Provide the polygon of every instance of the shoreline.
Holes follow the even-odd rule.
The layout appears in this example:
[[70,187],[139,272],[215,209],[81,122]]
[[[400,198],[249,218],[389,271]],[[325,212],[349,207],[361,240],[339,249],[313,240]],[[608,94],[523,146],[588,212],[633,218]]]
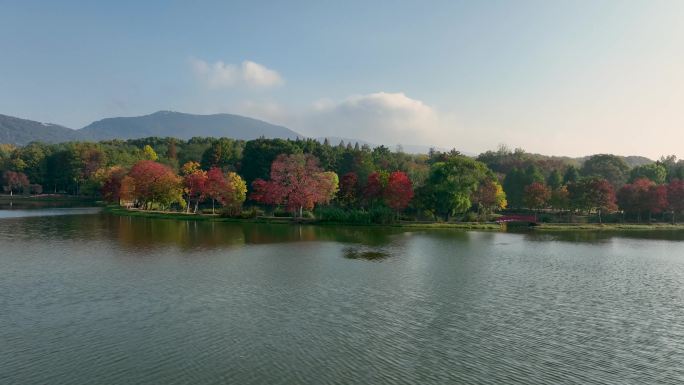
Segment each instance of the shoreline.
[[172,220],[191,221],[221,222],[234,223],[253,223],[293,225],[340,226],[379,227],[412,228],[413,229],[450,229],[475,230],[502,231],[502,226],[495,223],[408,223],[383,224],[366,224],[339,222],[325,222],[314,220],[308,220],[294,219],[290,217],[261,217],[245,219],[237,218],[221,217],[217,215],[193,214],[189,214],[177,212],[169,212],[134,210],[127,209],[117,206],[106,206],[103,211],[114,215]]
[[684,223],[673,224],[661,223],[646,224],[632,223],[552,223],[545,223],[532,227],[533,231],[548,232],[579,231],[684,231]]
[[36,202],[57,203],[91,203],[97,206],[99,202],[96,198],[90,197],[62,195],[57,194],[25,195],[13,195],[13,196],[2,194],[0,197],[0,203]]
[[[367,224],[336,222],[325,222],[314,220],[303,220],[286,217],[262,217],[246,219],[222,217],[217,215],[195,214],[189,214],[177,212],[169,212],[132,210],[116,206],[106,206],[103,211],[114,215],[171,220],[240,223],[258,223],[269,224],[333,226],[390,227],[421,230],[442,229],[469,230],[481,230],[501,232],[509,231],[499,223],[407,223],[383,224]],[[674,225],[663,223],[650,224],[624,223],[544,223],[536,226],[524,227],[516,227],[512,229],[516,232],[524,231],[537,232],[620,231],[684,231],[684,223]]]

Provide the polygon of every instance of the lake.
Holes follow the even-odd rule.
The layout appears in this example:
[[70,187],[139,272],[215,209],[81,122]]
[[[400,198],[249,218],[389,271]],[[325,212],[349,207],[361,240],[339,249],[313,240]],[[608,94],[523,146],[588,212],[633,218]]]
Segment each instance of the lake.
[[189,222],[112,216],[92,209],[0,210],[0,384],[516,384],[681,384],[684,374],[684,234],[676,232],[644,233],[564,233],[558,234],[404,230],[396,228]]

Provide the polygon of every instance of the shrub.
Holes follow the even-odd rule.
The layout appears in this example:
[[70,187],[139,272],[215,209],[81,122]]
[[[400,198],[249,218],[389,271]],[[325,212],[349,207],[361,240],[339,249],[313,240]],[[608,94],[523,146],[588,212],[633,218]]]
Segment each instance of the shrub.
[[293,215],[292,213],[283,209],[279,207],[273,211],[273,216],[276,217],[292,217]]
[[462,221],[465,222],[477,222],[479,218],[477,213],[472,211],[469,211],[463,216]]
[[340,208],[336,207],[327,207],[323,208],[319,208],[316,212],[318,217],[320,221],[325,222],[346,222],[348,219],[348,215],[346,211]]
[[223,217],[235,218],[244,219],[251,219],[259,217],[264,215],[264,211],[261,209],[253,206],[247,209],[242,210],[236,214],[231,208],[225,208],[220,211],[220,216]]
[[367,212],[362,210],[350,210],[348,213],[347,219],[348,223],[359,224],[367,224],[371,223],[371,220],[370,213]]
[[389,208],[384,206],[376,206],[371,209],[369,213],[370,213],[370,218],[372,223],[381,224],[387,224],[391,223],[395,221],[395,212]]
[[371,223],[370,214],[366,211],[355,209],[347,210],[337,207],[326,207],[324,208],[320,208],[316,210],[316,216],[321,222],[336,223],[365,224]]

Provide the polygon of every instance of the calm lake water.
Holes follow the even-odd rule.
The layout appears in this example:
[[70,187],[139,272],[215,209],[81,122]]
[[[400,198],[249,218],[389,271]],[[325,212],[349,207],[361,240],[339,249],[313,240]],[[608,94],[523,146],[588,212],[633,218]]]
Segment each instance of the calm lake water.
[[468,232],[441,230],[426,232],[394,229],[182,222],[112,216],[94,211],[50,209],[44,214],[0,211],[0,384],[485,384],[680,384],[684,382],[684,241],[683,233],[625,234],[570,233],[557,235]]

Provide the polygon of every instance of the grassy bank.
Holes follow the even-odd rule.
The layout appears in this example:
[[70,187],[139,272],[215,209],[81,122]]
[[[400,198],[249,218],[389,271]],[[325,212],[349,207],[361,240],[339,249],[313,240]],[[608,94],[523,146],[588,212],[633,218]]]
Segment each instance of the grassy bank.
[[[366,224],[321,222],[311,219],[296,219],[288,217],[261,217],[246,219],[221,217],[217,215],[197,214],[189,214],[178,212],[168,212],[132,210],[116,206],[108,206],[105,211],[117,215],[174,220],[195,221],[228,222],[283,224],[312,224],[324,226],[346,225],[355,226],[390,227],[396,227],[420,230],[435,229],[455,229],[501,231],[506,229],[497,223],[417,223],[405,222],[390,224]],[[528,228],[531,230],[543,232],[602,231],[684,231],[684,223],[675,225],[662,223],[654,224],[617,224],[613,223],[607,224],[589,223],[580,224],[566,223],[550,223]],[[524,227],[515,230],[528,229]]]
[[453,229],[476,230],[501,230],[501,225],[493,223],[412,223],[376,224],[343,223],[321,222],[311,219],[296,219],[289,217],[261,217],[246,219],[221,217],[217,215],[197,214],[189,214],[178,212],[144,211],[140,210],[131,210],[116,206],[107,206],[105,211],[116,215],[151,218],[192,221],[231,222],[256,223],[285,224],[312,224],[324,226],[346,225],[353,226],[396,227],[416,229]]
[[279,219],[285,219],[289,220],[291,218],[274,218],[273,222],[265,219],[266,218],[243,219],[221,217],[217,215],[195,214],[190,214],[179,212],[148,211],[133,209],[128,209],[117,206],[107,206],[104,211],[116,215],[135,217],[153,218],[174,220],[195,221],[229,222],[245,222],[268,223],[275,223]]
[[602,224],[594,223],[584,224],[562,223],[556,224],[541,224],[532,228],[536,231],[546,231],[550,232],[563,231],[669,231],[684,230],[684,224],[674,224],[676,225],[662,223],[650,224],[639,224],[617,223]]

